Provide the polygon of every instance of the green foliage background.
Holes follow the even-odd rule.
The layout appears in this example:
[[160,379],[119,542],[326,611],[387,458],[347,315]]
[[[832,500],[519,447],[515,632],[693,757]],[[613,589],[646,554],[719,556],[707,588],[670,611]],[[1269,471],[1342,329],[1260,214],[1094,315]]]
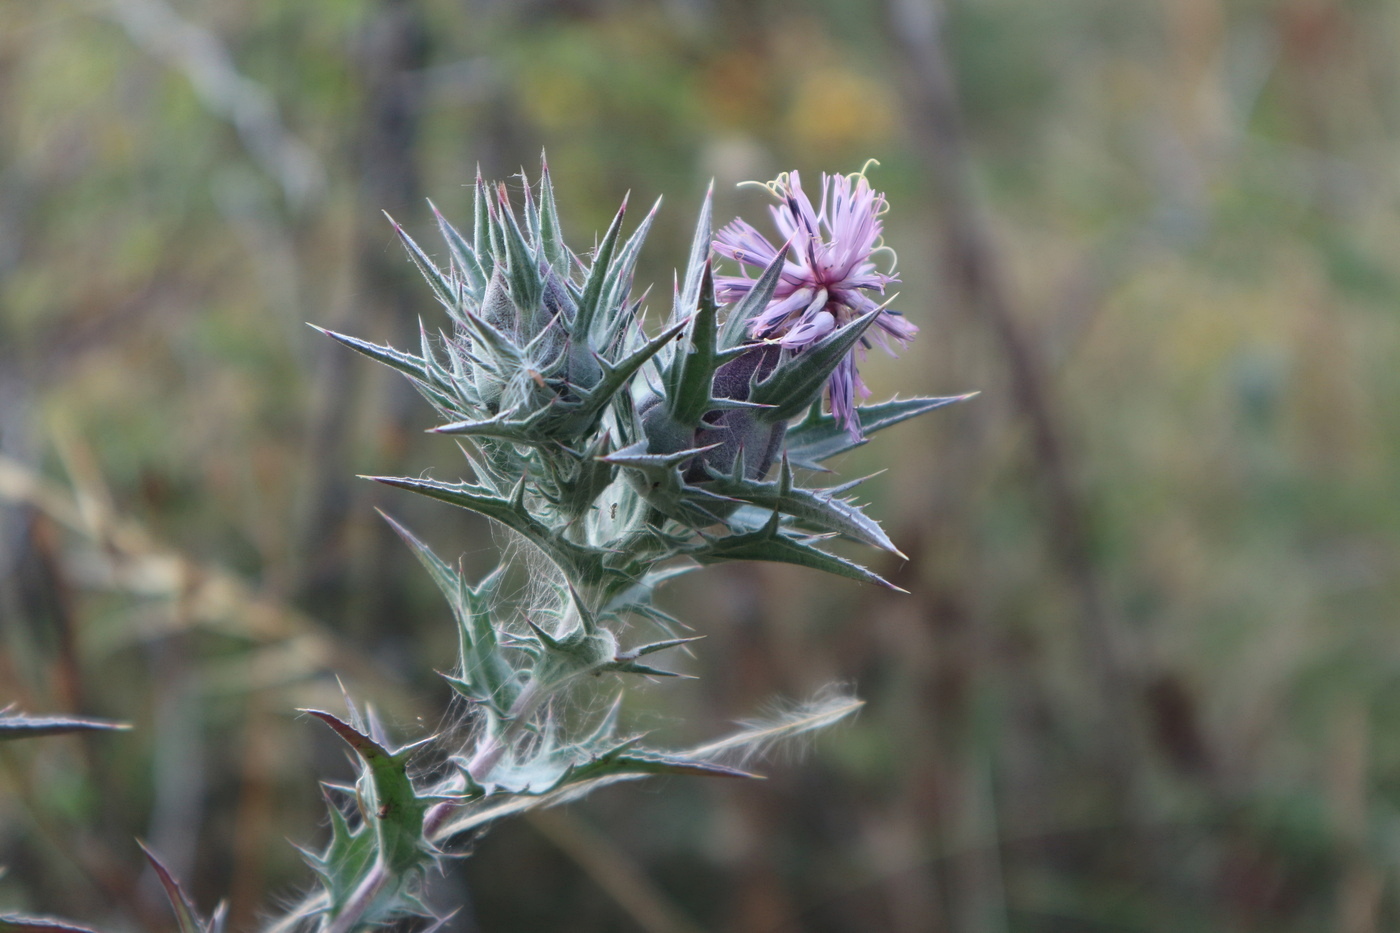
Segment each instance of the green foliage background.
[[[903,597],[785,567],[712,569],[676,585],[671,597],[703,634],[689,684],[645,691],[628,711],[638,724],[697,741],[776,694],[802,696],[832,680],[852,682],[870,707],[804,759],[766,762],[767,783],[685,781],[610,790],[581,806],[498,830],[433,889],[457,930],[1370,931],[1400,924],[1400,423],[1399,4],[1382,0],[956,0],[941,6],[941,47],[923,44],[917,0],[221,0],[0,0],[0,703],[133,721],[133,732],[13,743],[0,750],[0,909],[60,913],[110,930],[171,926],[133,837],[146,838],[206,908],[226,894],[240,930],[306,879],[288,840],[319,839],[317,779],[349,774],[334,738],[290,710],[339,704],[338,675],[406,740],[450,724],[449,690],[432,672],[453,655],[447,608],[372,507],[388,509],[442,552],[484,569],[503,540],[482,524],[352,478],[398,472],[456,479],[460,460],[408,388],[303,325],[407,344],[437,309],[379,212],[387,209],[424,243],[435,241],[424,197],[465,220],[476,166],[503,178],[548,150],[567,235],[583,243],[630,187],[634,205],[667,194],[639,276],[664,300],[708,178],[717,178],[716,220],[761,210],[763,195],[733,187],[786,169],[852,171],[873,156],[904,281],[898,305],[924,332],[897,363],[873,353],[864,369],[877,397],[983,391],[976,400],[890,431],[840,464],[849,477],[884,468],[869,496],[909,563],[875,568],[913,593]],[[952,74],[952,109],[930,94],[929,54]]]

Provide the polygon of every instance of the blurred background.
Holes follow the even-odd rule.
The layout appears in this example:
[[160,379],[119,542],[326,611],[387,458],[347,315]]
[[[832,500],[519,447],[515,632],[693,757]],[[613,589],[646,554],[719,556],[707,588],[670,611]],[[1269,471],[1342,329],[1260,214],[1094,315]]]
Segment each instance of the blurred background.
[[767,782],[680,780],[613,788],[578,806],[501,826],[432,886],[436,903],[462,905],[451,931],[897,931],[1378,931],[1400,926],[1400,160],[1400,4],[1378,0],[238,0],[0,0],[0,704],[131,720],[131,733],[7,743],[0,757],[0,908],[62,914],[111,931],[173,927],[132,839],[146,838],[206,908],[228,896],[235,930],[249,929],[308,878],[290,842],[319,843],[325,826],[317,781],[351,774],[334,737],[293,710],[342,707],[337,677],[406,740],[444,723],[455,638],[446,605],[372,509],[386,508],[444,553],[484,572],[503,540],[474,518],[353,477],[462,469],[451,442],[424,436],[431,412],[397,376],[314,334],[304,322],[403,345],[439,313],[380,211],[440,252],[425,198],[467,222],[475,167],[502,179],[548,154],[569,242],[584,249],[630,188],[634,205],[667,195],[638,278],[665,294],[711,176],[721,223],[741,212],[763,225],[764,194],[734,185],[787,170],[853,172],[872,156],[903,278],[898,305],[923,331],[898,362],[873,352],[863,370],[876,396],[981,392],[976,399],[892,429],[838,464],[846,478],[882,470],[866,494],[909,562],[874,559],[907,597],[779,565],[712,569],[674,585],[668,603],[703,634],[688,682],[644,687],[628,699],[631,722],[679,748],[771,703],[847,682],[870,702],[858,721],[761,766]]

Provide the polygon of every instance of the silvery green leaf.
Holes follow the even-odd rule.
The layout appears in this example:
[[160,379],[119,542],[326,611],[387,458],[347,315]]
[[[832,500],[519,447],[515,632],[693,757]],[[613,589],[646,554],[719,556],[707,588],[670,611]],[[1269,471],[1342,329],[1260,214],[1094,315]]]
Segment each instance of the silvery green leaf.
[[657,588],[670,580],[694,571],[697,567],[691,563],[650,570],[625,590],[617,594],[609,604],[605,607],[607,611],[617,612],[630,611],[633,606],[650,603]]
[[478,163],[474,191],[473,226],[473,245],[474,251],[482,265],[484,276],[489,280],[498,262],[492,246],[492,232],[490,194]]
[[688,322],[683,320],[668,328],[621,359],[612,362],[599,358],[602,375],[596,385],[587,390],[579,389],[581,400],[575,403],[559,403],[559,436],[575,436],[586,435],[594,430],[608,405],[625,392],[634,375],[664,346],[681,332]]
[[532,254],[540,254],[540,220],[539,211],[535,203],[533,192],[523,166],[519,175],[523,190],[523,207],[522,214],[527,242]]
[[735,500],[702,488],[686,485],[678,467],[682,463],[714,446],[658,455],[646,453],[646,441],[610,454],[606,459],[633,473],[633,486],[652,507],[669,517],[692,527],[701,527],[718,523]]
[[505,569],[504,565],[498,567],[476,587],[469,586],[461,574],[435,555],[427,545],[391,517],[381,511],[381,515],[412,550],[447,599],[458,624],[461,676],[446,675],[446,679],[465,696],[502,712],[509,708],[519,690],[514,683],[515,671],[499,650],[497,634],[491,618],[491,603]]
[[455,312],[458,306],[456,298],[457,290],[449,280],[427,256],[401,226],[386,212],[385,215],[390,221],[405,246],[410,258],[430,285],[439,302],[448,310]]
[[556,790],[569,784],[587,782],[600,777],[623,775],[641,776],[664,775],[686,775],[711,777],[756,778],[755,774],[715,762],[673,753],[640,748],[627,748],[614,752],[605,754],[573,767],[552,790]]
[[661,204],[659,196],[652,208],[620,250],[615,261],[611,262],[598,311],[604,316],[599,320],[595,320],[593,333],[600,345],[606,346],[614,340],[622,321],[632,318],[633,313],[627,306],[627,297],[631,290],[634,270],[641,249]]
[[[339,805],[331,796],[331,788],[323,784],[322,788],[328,812],[331,831],[331,840],[320,853],[301,849],[304,858],[320,880],[324,891],[303,909],[307,915],[331,910],[349,900],[359,881],[374,863],[377,849],[374,835],[362,821],[351,827]],[[354,798],[354,788],[338,789]]]
[[595,579],[606,571],[599,554],[562,537],[529,513],[523,504],[524,477],[510,499],[492,494],[486,487],[466,482],[451,484],[429,480],[403,477],[363,477],[468,509],[493,519],[520,534],[535,545],[571,579]]
[[31,716],[15,711],[11,706],[0,710],[0,741],[15,739],[47,736],[79,732],[104,731],[124,731],[132,728],[129,723],[83,717],[59,716]]
[[801,413],[819,396],[831,373],[850,351],[883,311],[877,308],[837,329],[796,353],[786,353],[770,375],[752,387],[749,401],[772,407],[754,412],[755,419],[771,423],[788,420]]
[[377,844],[377,856],[394,873],[401,874],[419,865],[424,858],[423,818],[428,802],[418,795],[407,773],[407,763],[429,739],[392,751],[332,714],[309,709],[302,711],[318,718],[345,740],[365,764],[369,781],[361,788],[366,810],[365,819],[373,828]]
[[790,463],[785,458],[777,481],[765,482],[717,474],[707,487],[719,494],[793,517],[803,524],[821,531],[835,532],[892,553],[900,553],[877,523],[864,514],[861,508],[836,496],[845,489],[816,490],[799,487],[794,484]]
[[643,440],[607,455],[604,459],[609,463],[638,470],[649,478],[659,480],[666,474],[673,472],[679,465],[692,458],[718,446],[717,444],[698,448],[690,448],[663,454],[649,453],[647,442]]
[[623,698],[623,693],[619,692],[605,714],[600,719],[590,732],[579,740],[577,744],[583,748],[590,748],[613,744],[612,740],[617,730]]
[[694,551],[694,558],[705,564],[736,560],[752,560],[787,563],[813,568],[837,575],[902,591],[868,569],[813,546],[809,540],[788,535],[780,527],[780,515],[775,512],[765,527],[759,531],[708,539],[705,546]]
[[566,281],[570,278],[572,257],[563,239],[552,182],[543,152],[541,158],[540,199],[540,241],[543,254],[556,275]]
[[701,293],[701,281],[709,266],[712,247],[712,207],[714,184],[713,178],[709,184],[698,216],[687,263],[685,276],[672,313],[672,320],[678,320],[695,312]]
[[427,382],[429,378],[423,359],[386,345],[380,345],[332,331],[314,324],[308,324],[312,328],[354,350],[377,361],[389,366],[420,382]]
[[557,464],[561,479],[557,494],[552,500],[561,513],[572,518],[582,517],[595,508],[594,503],[616,477],[616,467],[604,460],[610,446],[610,437],[605,433],[596,434],[582,452],[576,452],[558,443],[553,450],[547,447],[540,451],[548,463]]
[[[505,247],[507,276],[511,297],[524,314],[529,315],[535,311],[539,302],[542,285],[537,262],[522,234],[509,201],[505,185],[501,184],[498,189],[497,221]],[[528,329],[526,340],[539,331],[538,326]]]
[[743,298],[731,307],[719,337],[720,350],[730,350],[746,343],[748,322],[765,308],[771,300],[782,273],[791,244],[785,244],[774,259],[764,270],[754,285]]
[[494,438],[517,444],[538,446],[555,443],[549,437],[545,428],[552,413],[550,407],[546,405],[537,409],[524,418],[518,417],[518,409],[512,408],[486,419],[457,421],[429,429],[430,433],[449,435]]
[[654,668],[639,662],[640,657],[700,640],[703,636],[674,638],[643,645],[618,653],[614,659],[604,666],[605,670],[618,673],[629,673],[653,676],[678,677],[693,679],[691,676]]
[[466,279],[474,298],[479,301],[480,297],[486,286],[488,276],[477,257],[475,251],[465,239],[441,213],[430,199],[429,204],[442,234],[457,265]]
[[575,333],[577,337],[591,343],[593,323],[598,313],[614,252],[629,199],[625,195],[622,203],[595,252],[578,304],[578,310],[575,323]]
[[686,332],[684,341],[679,346],[663,379],[666,385],[666,403],[675,420],[686,427],[698,425],[703,415],[714,406],[711,397],[711,388],[718,361],[716,353],[717,309],[715,298],[712,264],[707,259],[701,265],[694,303],[686,306],[696,308]]
[[856,439],[829,414],[822,413],[815,405],[803,420],[789,427],[783,448],[792,463],[810,469],[823,469],[820,465],[822,461],[865,444],[872,433],[929,411],[972,398],[979,393],[970,393],[959,396],[894,400],[874,405],[858,407],[856,411],[864,437]]

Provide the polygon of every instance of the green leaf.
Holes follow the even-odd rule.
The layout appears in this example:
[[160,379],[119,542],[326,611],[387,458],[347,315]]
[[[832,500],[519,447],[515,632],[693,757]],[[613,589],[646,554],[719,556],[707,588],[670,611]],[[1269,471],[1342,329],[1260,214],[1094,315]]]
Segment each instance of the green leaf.
[[795,353],[787,353],[767,378],[753,386],[749,401],[772,406],[755,412],[754,418],[771,424],[790,419],[804,411],[819,395],[831,373],[883,311],[877,308],[860,317]]
[[692,555],[703,564],[735,560],[752,560],[788,563],[820,570],[859,581],[872,583],[903,592],[876,574],[864,567],[817,548],[806,541],[786,534],[780,529],[780,514],[774,511],[768,525],[757,531],[708,540],[706,546],[695,551]]
[[541,157],[540,198],[540,237],[542,250],[547,261],[561,280],[567,281],[571,274],[571,255],[563,239],[551,178],[543,151]]
[[598,312],[609,270],[628,202],[628,196],[624,196],[622,203],[596,251],[579,301],[574,329],[575,337],[591,341],[592,326]]
[[719,494],[794,517],[800,522],[821,531],[835,532],[895,554],[901,554],[877,523],[864,514],[858,506],[837,497],[837,493],[851,487],[844,485],[836,489],[816,490],[794,486],[790,462],[784,458],[778,480],[766,482],[744,479],[741,475],[733,476],[713,474],[714,480],[706,487]]
[[6,708],[0,711],[0,741],[90,731],[124,731],[132,728],[129,723],[81,717],[57,716],[31,716]]
[[537,546],[572,580],[594,578],[604,570],[600,556],[588,549],[560,537],[528,512],[521,501],[524,491],[524,477],[510,500],[493,494],[485,486],[465,482],[450,484],[430,480],[402,477],[367,477],[362,477],[472,510],[495,520],[517,532]]
[[571,769],[560,781],[554,790],[576,783],[588,782],[601,777],[625,775],[636,776],[671,775],[741,778],[759,778],[756,774],[711,761],[660,751],[627,748],[627,750],[604,754]]
[[527,176],[522,167],[519,176],[523,189],[523,209],[524,231],[532,255],[537,255],[540,251],[540,220],[539,211],[534,200],[533,190],[530,185]]
[[716,351],[717,311],[711,262],[707,260],[702,263],[695,299],[684,307],[697,307],[687,329],[686,338],[673,356],[671,364],[664,376],[667,390],[665,402],[675,421],[687,427],[698,426],[702,416],[714,406],[711,396],[713,379],[718,363]]
[[581,401],[571,405],[559,403],[560,418],[557,433],[567,436],[582,436],[591,433],[609,404],[620,394],[625,393],[635,373],[663,347],[687,326],[688,321],[683,320],[673,325],[620,360],[613,363],[598,357],[603,376],[592,388],[585,391],[580,388]]
[[366,819],[374,827],[379,857],[393,873],[402,874],[419,865],[423,859],[423,818],[428,801],[418,796],[407,773],[407,763],[430,738],[391,752],[368,736],[331,714],[306,708],[301,711],[320,719],[348,743],[366,765],[369,778],[365,802]]
[[790,245],[786,243],[744,297],[731,307],[720,334],[719,345],[722,350],[730,350],[747,342],[747,326],[750,320],[762,311],[770,302],[781,276]]
[[386,211],[385,215],[390,221],[405,246],[410,258],[430,285],[440,303],[451,312],[455,312],[458,306],[457,289],[397,222]]
[[453,422],[428,429],[430,433],[457,436],[488,437],[523,445],[542,446],[555,443],[545,429],[553,412],[549,405],[537,409],[525,418],[516,417],[519,409],[512,408],[485,419],[472,419]]
[[461,411],[461,403],[439,386],[439,382],[429,370],[424,359],[408,354],[386,345],[382,346],[353,337],[337,333],[312,324],[309,326],[355,351],[405,374],[419,391],[435,408],[445,413]]
[[874,405],[861,407],[856,410],[864,437],[857,440],[829,414],[824,414],[814,405],[804,420],[788,428],[783,449],[792,463],[810,469],[822,469],[820,462],[865,444],[872,433],[932,410],[970,399],[979,394],[975,392],[957,396],[894,400]]
[[[505,244],[507,276],[513,302],[527,315],[537,310],[542,288],[542,283],[535,258],[520,229],[510,204],[505,185],[501,184],[498,189],[498,226]],[[530,330],[531,335],[538,331],[537,327]]]
[[354,350],[368,357],[393,368],[417,381],[425,383],[430,379],[423,359],[398,350],[390,346],[376,344],[332,331],[314,324],[308,324],[312,328]]
[[[325,890],[324,908],[332,914],[341,905],[346,903],[364,875],[374,863],[376,854],[376,838],[362,822],[351,828],[340,807],[330,796],[331,788],[323,784],[322,788],[329,816],[332,838],[321,853],[300,849],[308,864],[320,879]],[[353,796],[354,788],[335,788]]]
[[474,250],[461,234],[446,219],[430,199],[428,203],[434,215],[440,230],[458,267],[466,278],[475,297],[479,300],[489,278],[478,259]]
[[498,261],[493,251],[491,233],[492,227],[491,218],[490,195],[478,163],[474,189],[473,222],[473,248],[482,265],[485,278],[489,280]]
[[652,676],[676,677],[687,679],[695,679],[691,676],[655,668],[639,663],[638,659],[643,656],[699,640],[705,636],[692,637],[674,638],[643,645],[618,653],[614,659],[602,668],[604,670],[617,673],[628,673]]
[[700,298],[702,276],[709,275],[710,259],[712,244],[712,206],[714,183],[711,179],[699,213],[687,263],[685,277],[674,307],[672,319],[678,320],[693,313]]
[[628,294],[631,290],[633,274],[639,254],[661,204],[659,197],[652,208],[618,253],[616,260],[610,264],[604,289],[598,308],[599,312],[609,316],[599,320],[595,318],[592,336],[603,346],[608,345],[619,328],[619,320],[630,313],[626,306]]

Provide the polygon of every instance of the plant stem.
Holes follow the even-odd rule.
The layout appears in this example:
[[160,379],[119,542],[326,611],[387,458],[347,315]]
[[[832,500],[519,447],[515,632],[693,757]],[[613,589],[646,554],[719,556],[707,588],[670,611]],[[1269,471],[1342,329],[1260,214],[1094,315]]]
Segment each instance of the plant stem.
[[[531,681],[521,692],[509,710],[506,724],[499,732],[482,737],[465,770],[475,783],[484,784],[509,746],[509,741],[515,737],[521,727],[521,723],[527,720],[552,691],[541,690],[536,682]],[[431,840],[460,805],[461,801],[445,800],[431,807],[424,816],[423,837]]]
[[350,933],[358,923],[391,879],[391,872],[380,857],[355,890],[330,926],[326,928],[325,933]]

